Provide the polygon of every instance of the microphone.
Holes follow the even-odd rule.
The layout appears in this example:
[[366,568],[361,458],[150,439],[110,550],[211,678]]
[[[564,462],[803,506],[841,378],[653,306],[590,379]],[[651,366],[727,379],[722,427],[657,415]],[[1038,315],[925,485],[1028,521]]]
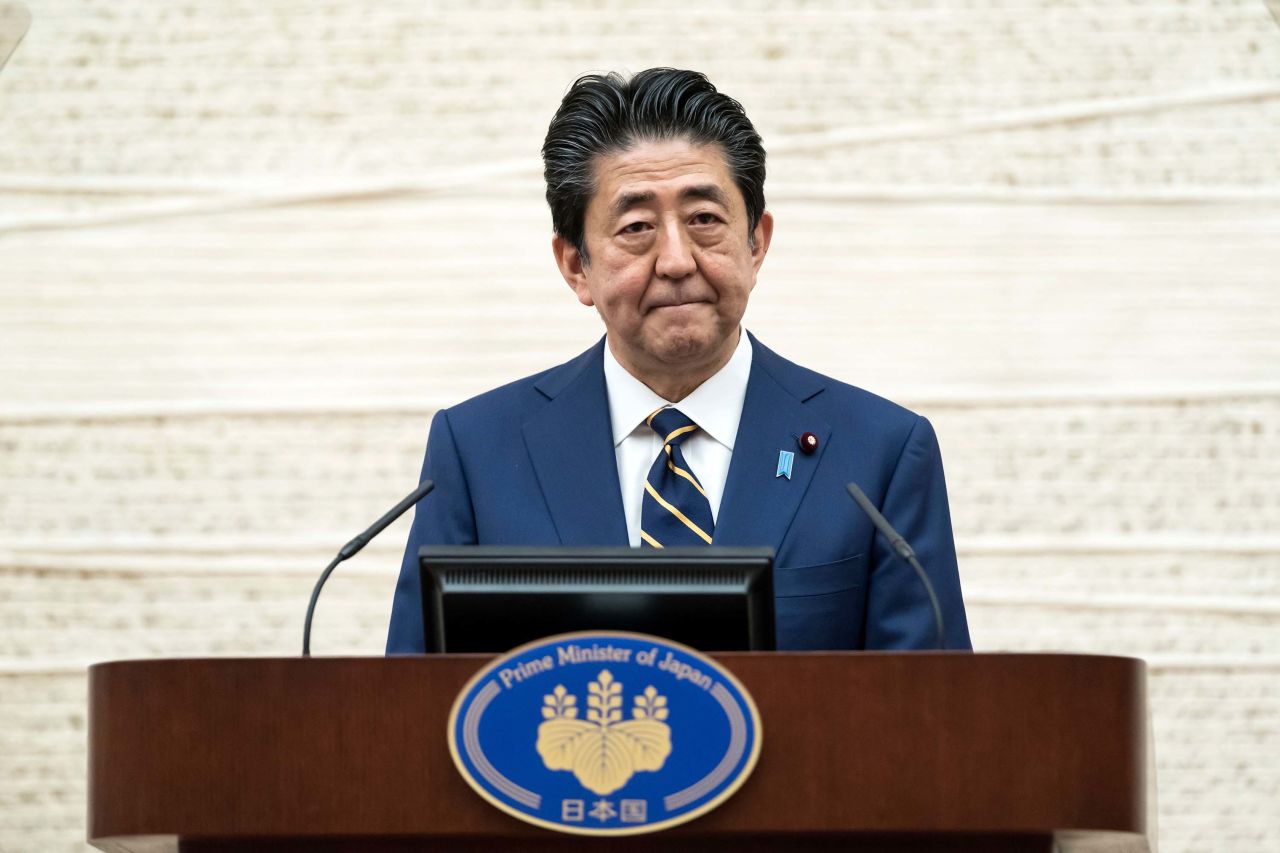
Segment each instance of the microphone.
[[849,494],[865,513],[877,529],[888,541],[891,548],[913,568],[927,592],[934,615],[938,650],[946,650],[943,616],[936,594],[932,585],[909,543],[893,528],[855,482],[849,482],[846,487]]
[[28,8],[22,2],[0,2],[0,69],[2,69],[29,29],[32,17]]
[[342,547],[334,559],[323,572],[314,587],[305,617],[302,656],[310,656],[310,636],[314,612],[321,589],[338,564],[352,557],[362,549],[376,536],[434,489],[434,481],[425,480],[411,493],[369,527]]

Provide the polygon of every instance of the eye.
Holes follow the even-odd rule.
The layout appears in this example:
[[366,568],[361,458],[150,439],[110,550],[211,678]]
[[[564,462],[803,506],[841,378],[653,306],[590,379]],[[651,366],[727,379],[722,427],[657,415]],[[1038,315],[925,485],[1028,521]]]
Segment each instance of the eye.
[[701,212],[694,215],[691,220],[693,225],[705,226],[718,224],[724,221],[717,214],[710,212]]
[[629,223],[623,226],[619,233],[624,234],[641,234],[649,228],[649,223],[642,220],[638,220]]

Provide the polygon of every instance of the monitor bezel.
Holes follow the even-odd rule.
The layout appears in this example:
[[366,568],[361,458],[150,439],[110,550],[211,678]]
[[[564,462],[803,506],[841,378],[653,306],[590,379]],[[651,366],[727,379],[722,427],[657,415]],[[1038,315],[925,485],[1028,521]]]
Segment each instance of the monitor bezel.
[[[594,571],[604,573],[622,570],[694,575],[728,570],[741,572],[748,633],[747,648],[736,642],[713,651],[771,651],[776,649],[773,579],[774,549],[766,547],[695,546],[658,549],[606,546],[591,547],[483,545],[461,546],[431,545],[420,547],[418,557],[424,619],[424,646],[427,653],[466,653],[470,650],[447,648],[445,600],[450,591],[445,588],[444,573],[462,566],[480,569],[498,567],[505,571],[534,572],[568,568],[589,574]],[[696,584],[682,589],[676,584],[670,592],[659,591],[655,594],[696,594]],[[583,590],[583,594],[600,594],[600,589]],[[512,594],[495,586],[493,593]],[[565,631],[579,630],[568,626]]]

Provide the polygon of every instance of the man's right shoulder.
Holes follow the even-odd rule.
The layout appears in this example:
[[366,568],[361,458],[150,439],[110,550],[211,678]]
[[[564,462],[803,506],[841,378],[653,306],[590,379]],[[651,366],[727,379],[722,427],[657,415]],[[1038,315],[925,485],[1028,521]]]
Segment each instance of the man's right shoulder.
[[560,391],[594,367],[602,370],[602,341],[591,348],[566,362],[487,391],[442,410],[447,416],[454,431],[474,425],[488,425],[499,419],[506,421],[533,413],[553,399]]

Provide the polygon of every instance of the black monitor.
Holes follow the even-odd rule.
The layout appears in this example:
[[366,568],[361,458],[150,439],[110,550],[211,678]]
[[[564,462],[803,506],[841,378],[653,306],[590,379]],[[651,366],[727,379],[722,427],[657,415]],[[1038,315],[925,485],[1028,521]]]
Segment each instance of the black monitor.
[[625,547],[423,546],[419,553],[427,652],[503,652],[545,636],[575,631],[620,630],[657,635],[705,651],[774,650],[773,550],[769,548],[688,547],[645,549]]

